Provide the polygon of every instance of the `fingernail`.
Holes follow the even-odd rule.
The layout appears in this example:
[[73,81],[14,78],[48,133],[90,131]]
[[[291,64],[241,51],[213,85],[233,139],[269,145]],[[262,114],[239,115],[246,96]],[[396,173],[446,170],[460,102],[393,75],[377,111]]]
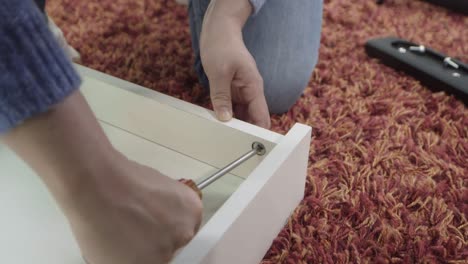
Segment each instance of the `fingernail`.
[[221,121],[229,121],[232,117],[232,112],[230,111],[226,108],[222,108],[217,111],[218,120],[219,119]]

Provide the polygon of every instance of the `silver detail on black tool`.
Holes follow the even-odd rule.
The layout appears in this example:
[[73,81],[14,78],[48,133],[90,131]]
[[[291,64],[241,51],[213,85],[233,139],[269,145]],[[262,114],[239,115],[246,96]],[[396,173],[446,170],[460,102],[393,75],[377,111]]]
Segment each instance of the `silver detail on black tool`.
[[417,46],[411,46],[410,45],[409,50],[421,53],[425,53],[426,51],[426,49],[424,45],[419,45]]
[[380,61],[387,65],[411,75],[420,80],[422,84],[436,92],[443,90],[459,99],[468,106],[468,64],[463,62],[459,59],[449,56],[420,43],[416,43],[393,37],[386,37],[369,40],[366,44],[366,50],[369,55],[380,59]]
[[453,68],[458,69],[459,67],[459,65],[453,61],[451,57],[445,57],[443,61],[445,65],[453,67]]
[[453,72],[452,75],[452,76],[456,78],[460,78],[461,76],[461,74],[457,72]]

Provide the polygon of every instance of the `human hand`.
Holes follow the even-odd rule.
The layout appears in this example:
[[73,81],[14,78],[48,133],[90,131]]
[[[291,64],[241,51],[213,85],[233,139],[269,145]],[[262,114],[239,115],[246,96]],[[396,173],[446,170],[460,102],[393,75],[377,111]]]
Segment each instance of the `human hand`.
[[169,178],[154,170],[130,161],[113,148],[80,92],[76,91],[48,111],[31,118],[9,132],[1,138],[8,145],[32,167],[41,178],[61,208],[68,220],[84,256],[90,264],[147,264],[164,263],[170,260],[176,250],[184,245],[193,237],[201,222],[202,204],[196,193],[185,185]]
[[76,238],[84,256],[89,264],[128,264],[133,263],[143,264],[166,263],[172,258],[175,251],[189,242],[195,234],[200,225],[202,212],[202,204],[196,193],[184,185],[161,174],[149,168],[130,161],[122,156],[114,166],[96,177],[97,181],[75,205],[75,210],[71,210],[67,215]]
[[264,94],[263,80],[259,72],[254,59],[247,49],[242,38],[242,27],[252,11],[252,8],[248,0],[235,1],[225,0],[212,0],[204,18],[200,40],[200,53],[203,66],[210,83],[210,94],[214,110],[218,119],[222,121],[227,121],[231,119],[234,113],[238,118],[265,128],[270,128],[270,118],[268,108]]

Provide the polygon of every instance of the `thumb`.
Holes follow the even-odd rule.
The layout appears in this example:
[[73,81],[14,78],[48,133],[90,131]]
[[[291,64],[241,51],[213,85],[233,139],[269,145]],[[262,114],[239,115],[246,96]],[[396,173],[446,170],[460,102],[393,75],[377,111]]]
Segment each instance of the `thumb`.
[[226,75],[225,76],[213,78],[210,81],[210,95],[214,110],[217,118],[221,121],[228,121],[232,119],[233,114],[232,105],[231,86],[232,76]]

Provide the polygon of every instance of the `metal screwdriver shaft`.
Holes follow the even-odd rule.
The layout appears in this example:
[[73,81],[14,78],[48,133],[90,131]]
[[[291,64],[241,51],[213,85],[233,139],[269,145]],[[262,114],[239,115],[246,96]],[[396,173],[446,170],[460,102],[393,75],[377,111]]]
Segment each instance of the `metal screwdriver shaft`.
[[244,162],[248,160],[252,157],[257,155],[261,156],[265,154],[266,150],[263,144],[258,142],[254,142],[252,145],[252,150],[251,150],[243,155],[238,159],[234,161],[214,174],[208,177],[198,184],[197,183],[197,188],[201,190],[208,186],[237,167]]

